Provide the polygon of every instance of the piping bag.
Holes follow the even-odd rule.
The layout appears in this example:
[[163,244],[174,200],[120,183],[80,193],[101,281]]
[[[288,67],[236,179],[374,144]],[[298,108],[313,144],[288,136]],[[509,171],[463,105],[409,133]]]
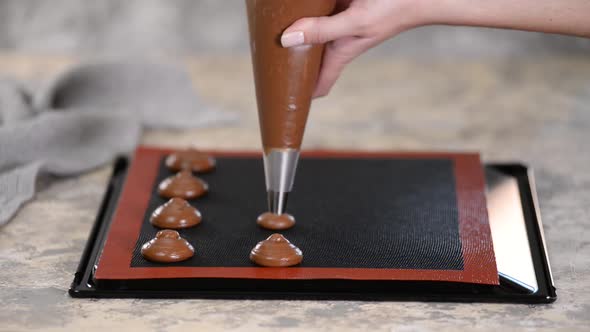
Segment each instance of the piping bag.
[[330,15],[334,10],[336,0],[246,0],[250,38],[250,42],[260,128],[263,148],[263,158],[269,209],[272,213],[281,214],[285,212],[288,195],[292,190],[304,132],[311,103],[312,94],[315,88],[320,68],[324,48],[323,44],[297,46],[289,48],[282,48],[280,41],[283,31],[300,18]]

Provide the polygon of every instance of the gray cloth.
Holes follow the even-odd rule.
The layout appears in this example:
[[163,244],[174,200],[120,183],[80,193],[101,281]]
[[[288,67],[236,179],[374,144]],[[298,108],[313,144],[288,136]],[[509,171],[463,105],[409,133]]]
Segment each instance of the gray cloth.
[[60,75],[37,94],[29,94],[16,81],[0,80],[0,225],[7,223],[23,204],[34,196],[36,180],[40,173],[64,176],[78,174],[112,161],[115,156],[130,152],[138,143],[142,127],[155,128],[190,128],[207,126],[235,120],[235,115],[205,106],[195,93],[189,75],[175,67],[143,63],[95,63],[70,69]]

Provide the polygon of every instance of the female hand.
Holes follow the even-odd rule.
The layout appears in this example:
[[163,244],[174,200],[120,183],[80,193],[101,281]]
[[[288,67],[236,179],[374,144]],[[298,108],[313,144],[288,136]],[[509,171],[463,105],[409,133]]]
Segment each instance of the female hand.
[[327,43],[314,97],[326,96],[347,64],[365,51],[405,30],[424,25],[439,24],[482,26],[568,34],[590,37],[590,1],[586,0],[441,0],[337,0],[336,14],[325,17],[312,17],[300,19],[284,31],[281,40],[283,47],[292,47],[305,44]]
[[362,53],[389,38],[403,31],[423,23],[416,1],[410,0],[337,0],[336,14],[328,17],[311,17],[298,20],[283,33],[281,40],[283,47],[290,47],[307,44],[327,43],[325,51],[320,74],[314,94],[314,98],[327,95],[347,64]]

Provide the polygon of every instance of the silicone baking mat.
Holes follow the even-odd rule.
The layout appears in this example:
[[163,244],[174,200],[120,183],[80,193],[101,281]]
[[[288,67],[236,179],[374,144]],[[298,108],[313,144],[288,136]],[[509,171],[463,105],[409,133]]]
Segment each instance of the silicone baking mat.
[[149,222],[150,213],[166,200],[157,196],[156,187],[162,179],[173,174],[163,166],[163,160],[170,150],[139,148],[133,158],[94,277],[99,280],[191,278],[282,279],[415,280],[458,282],[497,285],[498,278],[487,216],[482,165],[477,154],[417,153],[351,153],[317,152],[304,154],[300,162],[294,190],[290,197],[289,212],[296,216],[297,225],[281,233],[304,251],[304,258],[301,266],[286,268],[259,268],[249,261],[248,253],[255,244],[273,233],[257,226],[254,219],[266,209],[263,167],[259,153],[215,153],[219,164],[215,172],[199,176],[210,184],[210,194],[190,202],[203,213],[204,220],[198,227],[179,231],[195,248],[197,254],[188,261],[172,264],[158,264],[145,261],[139,253],[139,247],[158,231]]

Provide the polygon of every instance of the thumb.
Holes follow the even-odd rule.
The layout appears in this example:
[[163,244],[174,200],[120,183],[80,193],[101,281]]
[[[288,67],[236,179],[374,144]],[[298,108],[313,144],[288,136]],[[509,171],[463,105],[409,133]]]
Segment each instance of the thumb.
[[326,43],[344,37],[354,35],[354,26],[349,9],[332,16],[311,17],[299,19],[284,31],[281,37],[281,45],[286,48],[307,44],[317,44]]

